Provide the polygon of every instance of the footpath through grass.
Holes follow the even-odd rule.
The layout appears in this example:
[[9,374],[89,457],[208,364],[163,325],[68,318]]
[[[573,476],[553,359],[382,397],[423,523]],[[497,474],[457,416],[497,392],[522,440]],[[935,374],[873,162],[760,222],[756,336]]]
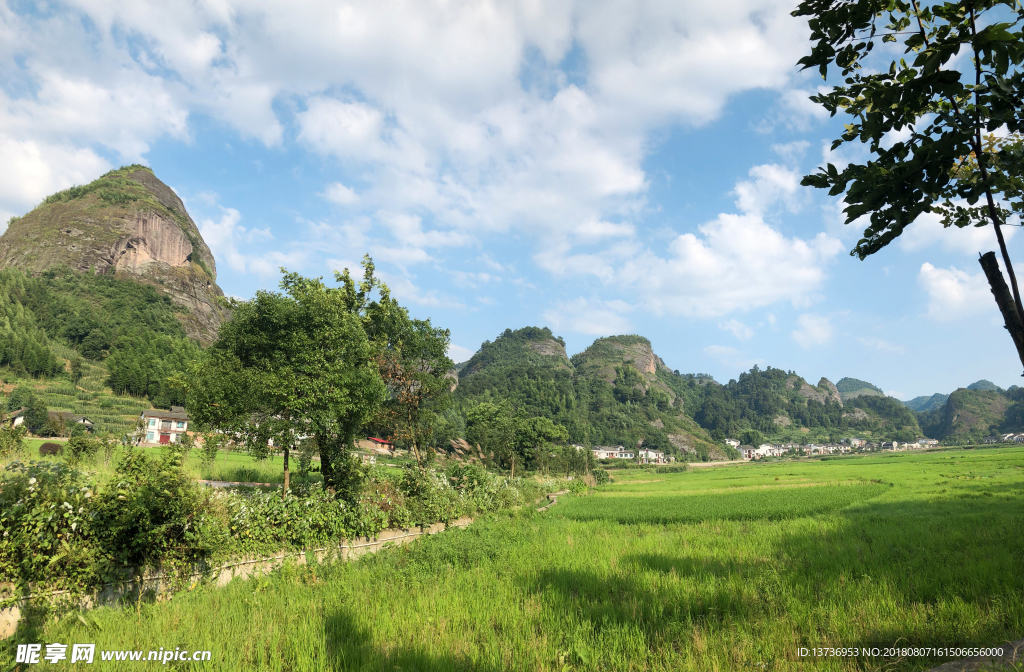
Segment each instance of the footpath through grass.
[[[209,649],[212,662],[177,664],[184,669],[239,670],[789,670],[928,669],[947,658],[833,658],[812,662],[797,657],[798,647],[985,646],[1024,637],[1024,447],[868,456],[838,460],[744,465],[676,474],[632,473],[588,496],[563,498],[547,512],[500,515],[352,563],[286,569],[268,578],[234,583],[223,589],[197,588],[166,603],[74,614],[20,633],[18,642],[96,643],[97,650]],[[139,664],[107,662],[81,669],[134,670]],[[0,669],[13,660],[14,640],[0,652]]]

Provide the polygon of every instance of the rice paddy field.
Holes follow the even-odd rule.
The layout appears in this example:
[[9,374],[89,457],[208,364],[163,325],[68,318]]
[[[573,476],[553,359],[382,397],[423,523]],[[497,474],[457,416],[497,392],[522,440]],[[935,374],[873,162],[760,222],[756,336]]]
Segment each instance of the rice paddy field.
[[[350,563],[286,568],[270,576],[217,588],[197,587],[166,602],[71,614],[22,630],[17,642],[95,643],[97,650],[211,650],[210,662],[168,663],[177,669],[242,670],[798,670],[924,670],[949,660],[949,656],[857,656],[810,659],[799,656],[800,647],[959,647],[995,645],[1024,638],[1024,447],[866,455],[837,459],[734,465],[675,474],[628,471],[589,494],[563,497],[544,514],[529,510],[495,516]],[[13,666],[14,639],[0,645],[0,670]],[[81,669],[138,669],[140,663],[102,662]]]

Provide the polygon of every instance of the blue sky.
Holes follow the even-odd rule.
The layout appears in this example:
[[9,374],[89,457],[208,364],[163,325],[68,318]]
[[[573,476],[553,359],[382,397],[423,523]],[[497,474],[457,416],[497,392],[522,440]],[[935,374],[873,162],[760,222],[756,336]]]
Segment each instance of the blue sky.
[[[611,0],[584,2],[273,2],[220,0],[172,7],[164,3],[83,1],[0,3],[0,226],[53,191],[90,180],[121,163],[145,162],[181,195],[216,256],[219,285],[242,299],[277,284],[279,266],[324,277],[370,253],[393,291],[415,314],[451,329],[454,359],[462,359],[509,326],[548,325],[577,353],[602,334],[645,334],[670,367],[726,381],[755,364],[795,370],[810,380],[861,377],[902,398],[947,391],[985,377],[1004,387],[1017,383],[1020,366],[975,259],[995,246],[990,230],[947,231],[934,218],[915,222],[898,242],[863,262],[847,255],[861,231],[843,225],[838,200],[799,185],[800,177],[824,162],[864,158],[855,147],[830,156],[825,149],[842,128],[806,99],[822,82],[794,65],[807,49],[807,26],[789,15],[793,2],[732,0],[716,3]],[[1020,240],[1011,237],[1011,253],[1020,258]]]

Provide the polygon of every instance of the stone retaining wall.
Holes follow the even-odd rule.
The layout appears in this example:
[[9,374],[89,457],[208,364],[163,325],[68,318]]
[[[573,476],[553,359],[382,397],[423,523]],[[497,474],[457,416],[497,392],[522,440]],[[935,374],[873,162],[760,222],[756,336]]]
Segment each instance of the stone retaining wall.
[[[198,568],[195,572],[185,575],[146,575],[139,581],[106,585],[90,594],[82,596],[73,596],[70,591],[56,591],[25,596],[16,606],[0,610],[0,640],[14,634],[21,617],[21,608],[29,600],[40,597],[55,598],[66,596],[82,608],[87,608],[133,601],[141,595],[151,594],[157,599],[166,599],[185,582],[208,583],[221,587],[236,579],[245,579],[271,572],[290,560],[299,565],[307,565],[307,558],[318,563],[351,560],[386,547],[406,544],[421,536],[437,533],[453,527],[464,528],[472,524],[473,518],[459,518],[447,524],[443,523],[403,530],[383,530],[378,537],[344,540],[338,545],[296,552],[285,552],[271,557],[238,559],[213,568]],[[12,596],[14,586],[0,584],[0,598]]]

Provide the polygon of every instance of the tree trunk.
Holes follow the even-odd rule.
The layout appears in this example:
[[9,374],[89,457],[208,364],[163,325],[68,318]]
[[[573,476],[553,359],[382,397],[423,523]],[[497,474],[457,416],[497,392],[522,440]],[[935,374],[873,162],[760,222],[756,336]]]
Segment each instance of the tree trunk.
[[282,499],[284,499],[290,486],[289,459],[289,447],[286,443],[284,447],[283,459],[284,481],[284,485],[282,495]]
[[1018,352],[1019,358],[1024,366],[1024,323],[1020,314],[1017,309],[1015,300],[1008,287],[999,268],[994,251],[981,255],[979,261],[987,278],[999,309],[1004,319],[1004,326],[1008,330]]

